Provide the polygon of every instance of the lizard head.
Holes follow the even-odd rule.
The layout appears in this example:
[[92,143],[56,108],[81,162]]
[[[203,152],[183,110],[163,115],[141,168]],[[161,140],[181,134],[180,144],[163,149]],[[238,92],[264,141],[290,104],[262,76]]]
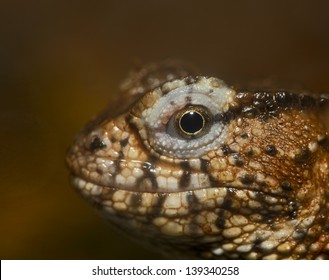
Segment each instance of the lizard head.
[[317,112],[326,103],[327,97],[285,92],[260,92],[238,91],[218,79],[201,76],[189,76],[162,83],[134,96],[134,103],[124,112],[111,118],[108,113],[99,120],[93,123],[79,135],[67,154],[67,162],[72,174],[72,183],[83,196],[94,205],[111,223],[138,238],[142,237],[150,243],[161,246],[161,250],[169,254],[177,252],[195,257],[214,258],[311,258],[328,256],[328,225],[329,144],[327,132]]

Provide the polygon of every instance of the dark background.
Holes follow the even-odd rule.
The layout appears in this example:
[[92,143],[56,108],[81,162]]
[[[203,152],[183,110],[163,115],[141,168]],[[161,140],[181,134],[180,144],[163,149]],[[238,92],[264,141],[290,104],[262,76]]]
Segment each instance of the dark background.
[[64,161],[65,151],[77,131],[94,115],[106,106],[117,92],[117,88],[127,72],[137,63],[155,61],[170,58],[181,59],[195,63],[207,74],[213,74],[231,83],[247,84],[252,81],[270,78],[295,84],[316,92],[329,91],[329,30],[329,1],[238,1],[180,1],[174,0],[116,1],[18,0],[3,0],[0,5],[0,215],[0,259],[132,259],[160,258],[158,254],[149,252],[112,229],[70,187]]

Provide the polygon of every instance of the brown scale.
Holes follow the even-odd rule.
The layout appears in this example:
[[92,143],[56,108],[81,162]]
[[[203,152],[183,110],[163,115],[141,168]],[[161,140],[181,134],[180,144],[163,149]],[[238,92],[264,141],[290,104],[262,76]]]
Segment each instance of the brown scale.
[[[329,259],[329,145],[328,134],[320,118],[329,97],[285,92],[238,91],[228,110],[213,117],[213,122],[224,123],[228,130],[225,140],[219,147],[196,158],[175,158],[150,149],[147,139],[147,133],[137,117],[156,101],[158,92],[143,99],[143,95],[158,87],[163,97],[170,91],[165,81],[179,79],[197,73],[189,66],[171,61],[160,64],[152,64],[132,73],[122,86],[122,98],[118,103],[124,103],[124,108],[116,108],[117,116],[110,110],[89,124],[78,136],[67,153],[67,163],[72,175],[72,183],[82,195],[95,206],[107,220],[124,231],[162,251],[166,256],[192,258],[239,259]],[[191,187],[194,177],[203,175],[204,185]],[[187,84],[199,83],[204,77],[189,77],[182,80]],[[178,186],[172,191],[158,191],[163,183]]]

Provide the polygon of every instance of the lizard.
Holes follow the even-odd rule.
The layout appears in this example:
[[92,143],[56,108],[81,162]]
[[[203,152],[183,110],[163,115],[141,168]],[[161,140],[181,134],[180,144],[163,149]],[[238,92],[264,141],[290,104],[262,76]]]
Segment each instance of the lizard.
[[322,116],[329,98],[327,94],[294,93],[289,91],[242,90],[228,85],[218,78],[198,75],[192,67],[174,62],[165,62],[145,66],[131,73],[121,87],[121,93],[117,103],[88,124],[77,136],[66,155],[66,162],[71,174],[72,185],[88,201],[113,225],[134,238],[160,250],[166,256],[176,258],[207,259],[329,259],[329,137]]

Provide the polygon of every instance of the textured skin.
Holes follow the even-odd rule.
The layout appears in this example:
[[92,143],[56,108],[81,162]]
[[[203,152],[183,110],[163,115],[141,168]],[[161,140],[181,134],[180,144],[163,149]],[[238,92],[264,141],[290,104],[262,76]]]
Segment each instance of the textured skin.
[[[188,258],[247,259],[329,259],[329,146],[328,135],[320,117],[329,97],[281,92],[242,92],[226,86],[221,80],[199,76],[183,78],[191,73],[191,69],[185,71],[183,65],[167,62],[161,65],[153,64],[132,73],[123,85],[119,104],[125,104],[121,110],[109,110],[88,125],[77,137],[67,154],[67,163],[72,175],[72,183],[81,194],[96,207],[110,222],[136,238],[154,246],[168,256]],[[199,106],[201,101],[202,106],[209,108],[211,117],[207,129],[199,137],[184,139],[172,129],[172,118],[187,106]]]

